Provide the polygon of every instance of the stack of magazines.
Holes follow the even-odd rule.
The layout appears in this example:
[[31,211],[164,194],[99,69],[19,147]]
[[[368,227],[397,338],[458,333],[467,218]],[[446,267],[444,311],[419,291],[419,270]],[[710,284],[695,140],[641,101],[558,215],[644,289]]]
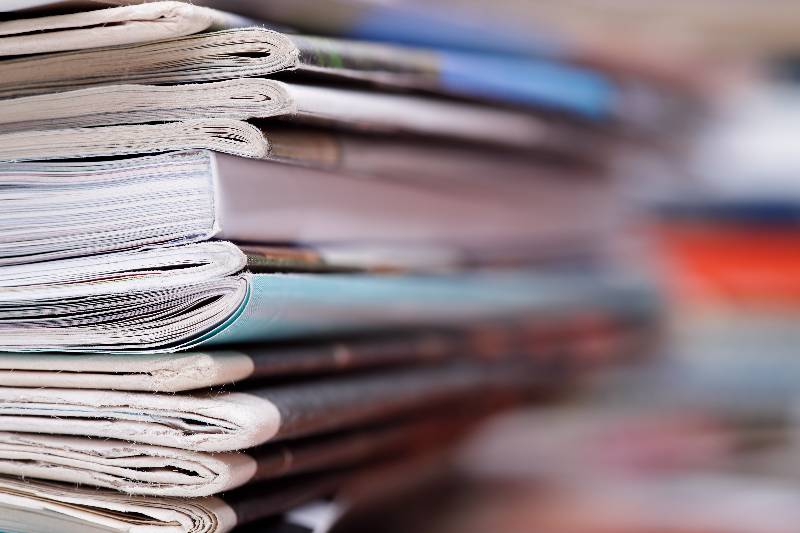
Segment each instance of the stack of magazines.
[[589,68],[541,57],[362,40],[310,36],[242,16],[182,2],[52,1],[4,2],[0,35],[0,531],[226,531],[331,495],[374,464],[442,451],[488,412],[566,384],[581,370],[645,353],[656,332],[657,304],[647,283],[602,269],[627,215],[609,162],[639,129],[643,101],[666,106],[661,94]]

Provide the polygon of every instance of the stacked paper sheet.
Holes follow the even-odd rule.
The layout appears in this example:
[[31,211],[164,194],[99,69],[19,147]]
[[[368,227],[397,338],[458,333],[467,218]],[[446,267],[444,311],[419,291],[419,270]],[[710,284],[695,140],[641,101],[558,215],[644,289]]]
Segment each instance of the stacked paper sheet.
[[658,304],[648,283],[637,272],[615,270],[612,259],[629,214],[613,165],[630,150],[659,148],[641,119],[692,106],[688,95],[668,95],[652,84],[537,51],[499,50],[491,33],[473,33],[475,47],[354,35],[305,35],[255,11],[228,14],[223,3],[205,8],[185,2],[21,1],[0,8],[0,351],[0,529],[14,531],[228,531],[339,493],[380,466],[439,456],[489,413],[540,396],[558,392],[588,371],[645,353],[657,335]]

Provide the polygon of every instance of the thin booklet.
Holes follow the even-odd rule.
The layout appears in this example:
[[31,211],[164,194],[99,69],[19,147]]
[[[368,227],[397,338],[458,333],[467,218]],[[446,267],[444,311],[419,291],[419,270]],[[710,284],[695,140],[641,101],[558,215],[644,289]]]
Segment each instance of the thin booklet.
[[[307,250],[295,249],[297,258],[320,265],[335,263],[342,267],[363,265],[371,248],[374,256],[387,258],[384,266],[458,267],[462,251],[478,257],[496,255],[524,256],[532,242],[544,245],[597,242],[597,235],[612,225],[618,211],[613,186],[608,180],[547,167],[533,168],[527,158],[489,154],[491,159],[482,162],[485,153],[415,141],[392,143],[370,138],[275,130],[271,156],[279,162],[249,160],[201,150],[97,161],[18,162],[0,164],[0,201],[5,206],[0,218],[0,266],[134,249],[157,244],[182,244],[217,238],[249,243],[305,243]],[[273,245],[266,255],[290,257],[289,251]],[[255,246],[247,247],[252,256],[263,255]]]

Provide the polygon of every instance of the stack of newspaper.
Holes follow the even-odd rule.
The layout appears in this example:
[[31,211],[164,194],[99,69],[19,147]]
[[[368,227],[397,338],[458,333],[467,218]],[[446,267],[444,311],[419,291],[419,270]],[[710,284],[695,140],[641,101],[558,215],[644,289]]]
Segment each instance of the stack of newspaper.
[[642,88],[579,66],[541,58],[306,36],[206,7],[177,2],[19,0],[3,3],[0,31],[0,514],[2,531],[226,531],[336,492],[353,472],[377,462],[440,450],[496,406],[563,382],[571,370],[642,353],[652,337],[656,306],[647,285],[592,269],[624,217],[617,185],[605,169],[636,123],[633,102],[642,102]]

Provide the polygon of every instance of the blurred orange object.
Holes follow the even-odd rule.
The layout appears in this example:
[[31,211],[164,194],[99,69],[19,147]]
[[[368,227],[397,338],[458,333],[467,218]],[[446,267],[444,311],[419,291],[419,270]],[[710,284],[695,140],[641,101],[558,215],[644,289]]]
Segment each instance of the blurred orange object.
[[685,304],[727,304],[750,307],[794,307],[800,305],[800,227],[776,227],[768,225],[706,222],[661,222],[656,229],[656,241],[661,248],[668,287],[672,294]]

